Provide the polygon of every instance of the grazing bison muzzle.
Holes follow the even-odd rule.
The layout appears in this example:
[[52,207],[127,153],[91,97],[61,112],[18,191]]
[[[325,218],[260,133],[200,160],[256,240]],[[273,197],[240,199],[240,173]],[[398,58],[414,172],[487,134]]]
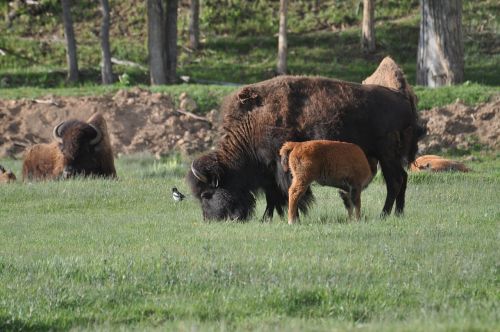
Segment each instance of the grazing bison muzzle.
[[101,114],[95,114],[86,122],[75,120],[70,120],[62,122],[55,127],[53,131],[55,142],[47,144],[39,144],[34,146],[27,151],[23,164],[23,178],[39,180],[44,179],[67,178],[78,176],[93,176],[116,177],[113,154],[107,129],[106,123]]
[[[228,179],[225,175],[220,167],[215,154],[208,154],[193,162],[191,166],[191,170],[187,179],[191,187],[200,190],[195,192],[195,196],[200,200],[202,206],[203,216],[204,220],[220,220],[224,219],[239,220],[245,220],[249,218],[255,205],[255,197],[247,190],[238,190],[239,184],[234,181],[229,181],[221,182],[222,178]],[[196,186],[197,182],[202,183],[204,186]]]
[[[265,217],[271,218],[275,209],[281,216],[288,201],[288,190],[292,178],[282,170],[278,151],[285,141],[303,141],[323,139],[354,143],[361,147],[371,165],[379,162],[387,185],[387,195],[382,214],[389,214],[396,201],[396,213],[401,214],[404,208],[407,177],[405,166],[414,160],[417,149],[417,142],[423,132],[413,100],[400,92],[376,85],[364,85],[318,77],[281,76],[273,79],[246,86],[227,97],[222,107],[224,114],[222,134],[217,149],[195,160],[187,175],[187,180],[195,197],[200,200],[204,217],[214,219],[246,219],[251,216],[255,206],[255,196],[260,190],[264,191],[267,203]],[[299,209],[304,213],[313,199],[309,188],[299,201]]]

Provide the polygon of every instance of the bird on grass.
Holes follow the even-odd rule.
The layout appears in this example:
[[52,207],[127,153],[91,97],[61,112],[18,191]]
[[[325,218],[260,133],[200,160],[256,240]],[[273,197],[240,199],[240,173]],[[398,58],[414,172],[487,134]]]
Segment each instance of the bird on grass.
[[174,200],[175,201],[177,202],[182,201],[185,197],[185,195],[178,191],[179,190],[175,187],[173,187],[172,190],[172,196]]

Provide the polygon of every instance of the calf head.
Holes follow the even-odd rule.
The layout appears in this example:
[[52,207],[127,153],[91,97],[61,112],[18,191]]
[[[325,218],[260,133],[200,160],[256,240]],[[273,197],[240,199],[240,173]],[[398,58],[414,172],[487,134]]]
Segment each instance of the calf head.
[[204,220],[222,220],[226,219],[237,220],[245,220],[250,217],[255,206],[255,198],[248,187],[245,185],[246,179],[234,175],[232,171],[219,160],[216,153],[212,152],[197,159],[192,162],[190,170],[187,175],[187,181],[191,188],[193,195],[200,201]]
[[63,177],[67,178],[77,175],[84,175],[97,174],[99,165],[98,157],[95,152],[102,139],[102,133],[98,128],[91,124],[77,120],[68,120],[61,123],[54,128],[53,133],[54,137],[59,143],[60,149],[64,157],[64,166]]
[[7,171],[4,167],[0,165],[0,183],[8,183],[16,181],[16,177],[14,173],[11,170]]

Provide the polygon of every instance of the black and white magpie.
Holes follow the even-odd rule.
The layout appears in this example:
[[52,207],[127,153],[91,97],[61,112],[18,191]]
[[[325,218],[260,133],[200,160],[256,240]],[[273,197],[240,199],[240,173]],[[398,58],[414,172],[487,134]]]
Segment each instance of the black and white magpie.
[[172,190],[172,195],[173,199],[177,202],[182,201],[185,197],[185,195],[178,191],[179,190],[175,187],[173,187]]

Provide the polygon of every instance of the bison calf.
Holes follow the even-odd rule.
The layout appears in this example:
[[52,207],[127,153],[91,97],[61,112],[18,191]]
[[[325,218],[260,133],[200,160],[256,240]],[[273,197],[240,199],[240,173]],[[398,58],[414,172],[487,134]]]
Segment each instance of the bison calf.
[[356,211],[356,219],[360,218],[361,202],[360,198],[361,192],[371,181],[376,171],[376,162],[370,164],[361,148],[354,144],[344,142],[323,140],[301,142],[286,142],[282,147],[279,153],[281,157],[281,164],[285,172],[291,171],[292,181],[289,191],[288,224],[294,223],[298,216],[298,202],[314,180],[321,185],[339,188],[341,197],[351,219],[354,206]]
[[447,159],[439,156],[433,155],[425,155],[418,158],[411,164],[410,168],[412,172],[426,171],[426,170],[434,172],[452,171],[467,172],[472,171],[466,166],[460,162]]
[[12,171],[7,171],[4,167],[0,165],[0,184],[3,183],[8,183],[16,181],[16,177]]

